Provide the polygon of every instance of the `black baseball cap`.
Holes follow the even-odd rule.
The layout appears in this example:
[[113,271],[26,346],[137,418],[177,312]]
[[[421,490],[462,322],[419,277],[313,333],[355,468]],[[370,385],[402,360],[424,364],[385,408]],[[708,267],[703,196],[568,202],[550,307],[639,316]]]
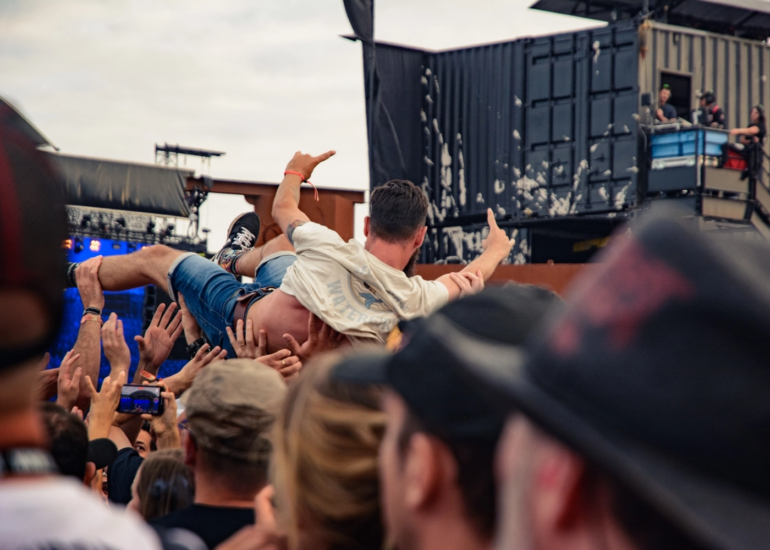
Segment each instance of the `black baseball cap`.
[[[5,342],[0,338],[0,370],[19,364],[47,350],[57,334],[63,310],[63,292],[65,277],[65,260],[62,245],[67,235],[63,185],[58,175],[30,137],[18,114],[4,102],[0,102],[0,290],[16,289],[29,291],[42,299],[48,313],[46,331],[37,341]],[[20,322],[24,322],[24,316],[13,312]]]
[[[474,358],[472,349],[462,349],[467,367],[487,382],[491,391],[507,393],[511,409],[518,411],[622,482],[688,535],[710,547],[732,550],[756,550],[770,547],[770,345],[770,246],[766,243],[706,236],[670,217],[653,217],[632,230],[631,237],[620,237],[569,293],[565,311],[538,340],[525,361],[508,360],[505,349],[491,348]],[[464,341],[448,333],[449,346],[463,347]]]
[[446,330],[457,331],[467,338],[479,342],[480,347],[505,343],[512,356],[523,357],[521,346],[551,312],[563,303],[553,292],[531,285],[509,285],[502,287],[491,287],[473,296],[452,302],[428,317],[412,323],[404,336],[407,342],[397,353],[371,352],[346,357],[334,370],[334,377],[341,381],[388,385],[402,397],[411,411],[430,429],[440,435],[453,438],[495,440],[499,437],[505,418],[505,411],[489,400],[475,385],[476,381],[457,354],[445,341]]

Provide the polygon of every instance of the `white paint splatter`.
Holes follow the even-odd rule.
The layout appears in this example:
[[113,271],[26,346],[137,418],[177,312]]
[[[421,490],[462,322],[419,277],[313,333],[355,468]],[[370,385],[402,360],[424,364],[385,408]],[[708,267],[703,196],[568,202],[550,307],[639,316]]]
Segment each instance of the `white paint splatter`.
[[591,153],[594,153],[598,148],[600,144],[598,143],[594,143],[596,144],[591,145],[590,150]]
[[425,96],[425,98],[427,102],[432,104],[433,103],[433,99],[431,98],[429,94]]
[[428,81],[426,77],[424,76],[422,76],[421,79],[421,83],[426,86],[428,85]]
[[536,198],[538,202],[542,203],[546,203],[548,199],[548,194],[546,189],[544,188],[540,188],[536,190]]
[[598,191],[599,196],[605,201],[609,200],[608,190],[604,187],[600,187]]
[[551,205],[549,209],[549,216],[566,215],[570,212],[570,204],[572,193],[570,192],[564,197],[558,197],[555,193],[551,193]]
[[545,161],[545,160],[541,162],[543,168],[548,169],[549,165],[548,161]]
[[629,172],[635,173],[638,173],[639,171],[638,167],[634,166],[631,167],[626,170]]
[[514,129],[513,134],[514,139],[519,140],[521,140],[521,137],[518,131],[519,130],[515,130]]
[[427,118],[426,114],[424,110],[422,110],[420,111],[421,117],[421,121],[422,123],[426,123],[427,122]]
[[459,201],[461,206],[465,206],[467,201],[467,195],[466,184],[464,176],[464,158],[461,148],[458,152],[458,162],[459,166],[458,173]]
[[500,194],[504,191],[505,187],[505,182],[501,180],[497,179],[494,182],[494,190],[495,194]]
[[496,211],[499,216],[504,216],[507,214],[505,209],[499,205],[496,205]]
[[[435,132],[438,134],[440,133],[438,123],[436,118],[434,118],[432,122],[433,127]],[[443,141],[443,136],[442,139]]]
[[623,128],[625,133],[630,133],[630,131],[628,127],[627,128],[627,124],[626,126],[625,124]]
[[533,215],[533,211],[529,208],[525,208],[523,212],[524,213],[526,217],[530,217]]
[[476,197],[476,203],[482,204],[484,203],[484,199],[483,198],[482,193],[479,192]]
[[626,200],[626,195],[629,188],[631,184],[629,183],[616,193],[614,205],[616,209],[621,210]]
[[514,175],[517,179],[521,177],[521,170],[516,167],[513,167],[513,171]]
[[612,171],[609,169],[607,169],[604,173],[603,171],[603,175],[607,176],[611,176],[612,175]]
[[531,164],[527,164],[525,168],[526,171],[531,171],[532,167],[531,168]]
[[520,107],[522,106],[522,102],[515,94],[514,97],[514,104],[516,107]]
[[434,166],[434,162],[426,156],[424,158],[424,162],[430,166]]
[[547,183],[542,173],[538,173],[536,179],[536,180],[539,184],[544,186],[548,184]]
[[448,144],[444,143],[441,152],[441,185],[450,192],[452,191],[452,170],[451,168],[452,158],[449,153]]
[[632,116],[633,119],[638,121],[639,119],[639,115],[637,113],[633,113]]
[[553,169],[553,173],[555,176],[559,176],[563,174],[564,170],[564,166],[562,165],[558,165],[560,166],[555,166]]
[[432,74],[430,68],[427,68],[425,72],[426,76],[430,76]]
[[434,85],[436,93],[439,94],[440,92],[438,80],[435,76],[434,79]]
[[568,136],[564,135],[563,137],[563,141],[568,142],[570,141],[570,138]]
[[593,61],[595,65],[597,63],[601,52],[601,46],[599,41],[598,40],[593,42],[592,48],[594,51]]

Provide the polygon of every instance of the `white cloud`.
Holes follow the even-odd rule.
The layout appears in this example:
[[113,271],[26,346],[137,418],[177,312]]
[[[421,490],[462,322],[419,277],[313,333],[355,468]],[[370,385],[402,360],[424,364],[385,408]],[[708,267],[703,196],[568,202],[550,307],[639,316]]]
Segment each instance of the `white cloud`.
[[[368,177],[361,47],[338,36],[352,33],[341,0],[293,0],[244,2],[240,0],[134,1],[69,0],[62,2],[35,0],[4,0],[0,5],[0,93],[16,104],[63,152],[152,163],[156,141],[227,151],[226,156],[212,161],[212,176],[257,181],[279,181],[286,162],[297,149],[316,152],[334,148],[339,154],[317,171],[314,182],[322,186],[365,189]],[[517,0],[487,0],[483,6],[463,0],[376,0],[376,38],[437,49],[586,27],[585,20],[527,10],[528,2]],[[233,215],[250,207],[241,198],[211,196],[201,219],[211,230],[210,247],[217,248]],[[189,166],[200,168],[194,159]]]

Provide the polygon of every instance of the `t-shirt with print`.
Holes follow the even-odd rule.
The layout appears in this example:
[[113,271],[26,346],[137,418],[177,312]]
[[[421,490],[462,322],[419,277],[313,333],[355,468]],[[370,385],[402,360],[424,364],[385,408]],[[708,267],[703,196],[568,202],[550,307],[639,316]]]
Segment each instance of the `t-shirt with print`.
[[161,549],[161,543],[157,535],[139,516],[120,507],[109,508],[77,481],[65,477],[47,476],[36,479],[4,479],[0,481],[0,548],[23,548],[36,549],[77,548],[85,550],[112,550]]
[[313,222],[298,226],[291,235],[298,258],[288,270],[280,288],[283,292],[295,296],[302,305],[338,332],[345,334],[353,343],[372,342],[384,343],[388,334],[399,321],[427,315],[448,302],[448,290],[441,282],[427,281],[418,276],[408,278],[403,271],[389,266],[371,254],[358,242],[352,239],[346,243],[336,232]]

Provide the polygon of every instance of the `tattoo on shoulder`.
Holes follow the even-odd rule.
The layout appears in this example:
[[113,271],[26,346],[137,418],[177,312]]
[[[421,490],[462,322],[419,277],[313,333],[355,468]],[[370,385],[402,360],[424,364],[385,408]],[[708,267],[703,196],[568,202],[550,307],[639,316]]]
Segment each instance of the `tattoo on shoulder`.
[[293,234],[298,227],[308,222],[300,219],[297,219],[288,225],[286,235],[290,242],[294,245]]

